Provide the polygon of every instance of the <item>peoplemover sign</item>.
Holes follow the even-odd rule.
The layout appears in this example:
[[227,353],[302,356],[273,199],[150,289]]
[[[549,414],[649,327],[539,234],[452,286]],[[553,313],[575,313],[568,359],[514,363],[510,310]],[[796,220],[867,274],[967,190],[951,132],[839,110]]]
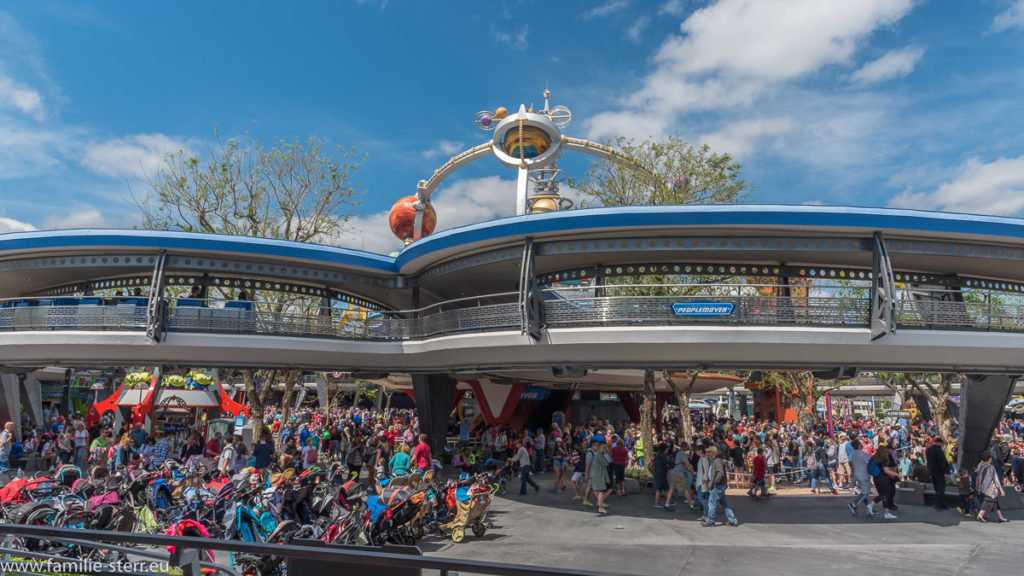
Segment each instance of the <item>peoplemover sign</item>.
[[673,313],[680,316],[699,317],[726,316],[730,315],[734,309],[734,304],[726,302],[694,301],[690,302],[673,303],[672,308]]

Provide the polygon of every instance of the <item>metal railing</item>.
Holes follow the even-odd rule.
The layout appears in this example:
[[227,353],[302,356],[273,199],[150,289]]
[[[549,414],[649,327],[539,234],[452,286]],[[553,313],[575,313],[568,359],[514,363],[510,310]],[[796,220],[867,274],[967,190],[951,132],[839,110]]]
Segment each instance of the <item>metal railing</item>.
[[[655,285],[642,284],[546,288],[538,291],[546,328],[613,326],[665,326],[715,324],[743,326],[802,326],[863,328],[869,326],[869,292],[867,287],[748,284],[697,284]],[[379,341],[414,340],[469,333],[519,330],[522,319],[516,291],[450,300],[418,309],[392,312],[368,312],[337,308],[330,309],[264,302],[180,298],[169,301],[167,324],[169,332],[258,334]],[[905,289],[897,293],[895,320],[899,329],[972,330],[1024,332],[1024,296],[1006,297],[948,291]],[[0,299],[0,331],[45,330],[146,330],[146,298],[67,298]],[[723,313],[687,313],[701,302],[720,307]],[[955,301],[967,295],[969,302]]]
[[[342,567],[355,567],[358,573],[370,574],[397,570],[438,573],[442,576],[457,573],[503,576],[612,576],[611,573],[588,570],[561,569],[521,564],[510,564],[389,552],[387,548],[374,550],[318,543],[281,545],[248,543],[236,540],[220,540],[194,537],[157,535],[12,524],[0,524],[0,532],[4,537],[4,545],[0,547],[0,554],[44,560],[48,558],[68,561],[68,557],[29,551],[13,546],[12,540],[21,539],[44,540],[95,548],[111,549],[111,544],[118,546],[136,546],[126,550],[134,555],[152,558],[168,559],[170,565],[180,567],[184,576],[200,576],[199,568],[210,568],[230,576],[237,576],[237,572],[223,565],[203,562],[192,564],[187,550],[204,550],[281,558],[289,565],[295,565],[299,559],[307,566],[315,562],[319,573],[336,573]],[[174,546],[178,549],[177,556],[155,551],[166,546]],[[159,572],[142,572],[148,576],[156,576]],[[33,573],[28,571],[22,572],[9,569],[8,572]],[[620,576],[631,575],[616,573]]]

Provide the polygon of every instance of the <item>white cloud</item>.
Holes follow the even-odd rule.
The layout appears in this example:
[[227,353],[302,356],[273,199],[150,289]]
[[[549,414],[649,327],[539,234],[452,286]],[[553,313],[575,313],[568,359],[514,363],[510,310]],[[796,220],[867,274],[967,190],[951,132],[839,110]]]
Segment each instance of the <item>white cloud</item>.
[[529,25],[524,25],[518,30],[510,33],[496,27],[492,23],[491,34],[494,39],[499,42],[508,45],[516,50],[525,50],[528,46]]
[[641,15],[626,29],[626,36],[635,43],[640,43],[643,39],[643,33],[650,22],[650,17],[646,15]]
[[629,0],[608,0],[608,1],[593,8],[583,14],[583,18],[599,18],[606,17],[626,9],[629,5]]
[[0,217],[0,234],[15,232],[22,232],[33,231],[37,229],[36,227],[28,223],[9,218]]
[[627,136],[650,130],[645,135],[657,135],[686,113],[723,110],[753,105],[761,98],[778,91],[782,85],[820,71],[827,66],[849,64],[858,46],[875,30],[896,23],[914,7],[914,0],[863,0],[833,3],[816,0],[721,0],[692,13],[681,25],[682,34],[668,38],[655,54],[653,70],[643,79],[641,88],[623,100],[619,109],[595,115],[587,125],[590,137],[619,135],[623,126],[630,127]]
[[1013,28],[1019,28],[1024,29],[1024,0],[1016,0],[1010,7],[996,16],[991,26],[993,32],[998,33]]
[[661,15],[667,15],[681,17],[685,12],[685,2],[682,0],[668,0],[659,7],[658,14]]
[[82,160],[84,165],[99,174],[110,177],[153,175],[159,168],[166,155],[187,149],[185,144],[163,134],[138,134],[87,145]]
[[43,119],[45,115],[42,96],[37,90],[15,81],[0,71],[0,107],[12,107],[39,120]]
[[1001,158],[987,164],[977,158],[970,158],[957,169],[952,180],[941,183],[933,193],[918,193],[906,189],[891,200],[890,206],[901,208],[932,209],[947,211],[1000,215],[1019,215],[1024,209],[1024,156],[1014,158]]
[[861,85],[872,84],[894,78],[903,78],[910,74],[925,52],[924,48],[909,47],[901,50],[894,50],[875,60],[865,64],[851,75],[851,81]]
[[39,177],[62,169],[66,157],[80,131],[74,129],[42,127],[32,121],[0,114],[0,180]]
[[437,145],[432,148],[422,152],[423,157],[430,159],[441,157],[441,158],[450,157],[466,149],[464,143],[442,139],[437,142]]
[[114,227],[111,221],[95,208],[90,206],[84,206],[73,210],[63,216],[50,215],[43,224],[46,229],[74,229],[97,228],[110,228]]
[[801,205],[812,206],[820,206],[824,205],[824,202],[820,200],[811,200],[809,201],[805,201],[801,203]]
[[[458,180],[442,185],[431,197],[431,202],[437,213],[437,227],[435,232],[465,225],[512,216],[515,212],[516,181],[493,176]],[[350,231],[340,236],[334,243],[344,247],[385,254],[402,249],[403,243],[391,233],[388,222],[388,210],[352,218],[348,223]],[[566,195],[571,195],[571,191],[567,191]]]
[[705,135],[699,139],[702,144],[707,144],[713,151],[730,153],[736,159],[741,159],[749,155],[762,138],[780,135],[789,132],[795,128],[797,124],[791,117],[784,117],[752,119],[730,123],[715,133]]

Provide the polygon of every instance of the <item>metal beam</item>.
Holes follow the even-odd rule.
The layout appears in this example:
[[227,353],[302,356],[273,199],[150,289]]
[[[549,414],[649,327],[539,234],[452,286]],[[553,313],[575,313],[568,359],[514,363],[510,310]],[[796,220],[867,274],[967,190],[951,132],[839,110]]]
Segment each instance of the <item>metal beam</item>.
[[168,317],[167,310],[167,303],[164,297],[164,290],[166,282],[166,273],[167,255],[166,250],[160,250],[156,260],[150,285],[149,300],[147,310],[147,337],[154,342],[161,342],[166,334]]
[[886,335],[895,333],[895,283],[890,259],[886,250],[883,234],[879,231],[873,234],[872,241],[872,274],[870,319],[871,339],[876,340]]
[[520,271],[519,286],[519,305],[521,316],[521,334],[528,334],[533,340],[539,340],[543,329],[543,308],[542,297],[537,292],[537,284],[534,272],[534,244],[532,238],[527,238],[524,245]]

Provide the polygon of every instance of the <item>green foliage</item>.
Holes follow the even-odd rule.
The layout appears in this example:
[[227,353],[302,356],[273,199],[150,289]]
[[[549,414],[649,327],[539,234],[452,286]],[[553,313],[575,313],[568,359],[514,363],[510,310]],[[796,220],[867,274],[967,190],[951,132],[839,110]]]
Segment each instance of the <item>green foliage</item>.
[[572,180],[570,185],[580,191],[585,198],[583,206],[594,204],[601,206],[708,204],[744,203],[750,200],[749,194],[754,188],[739,177],[741,168],[728,154],[713,153],[706,144],[698,148],[674,135],[659,141],[646,140],[639,143],[621,138],[609,143],[621,152],[621,156],[615,156],[595,162],[588,171],[584,180]]

